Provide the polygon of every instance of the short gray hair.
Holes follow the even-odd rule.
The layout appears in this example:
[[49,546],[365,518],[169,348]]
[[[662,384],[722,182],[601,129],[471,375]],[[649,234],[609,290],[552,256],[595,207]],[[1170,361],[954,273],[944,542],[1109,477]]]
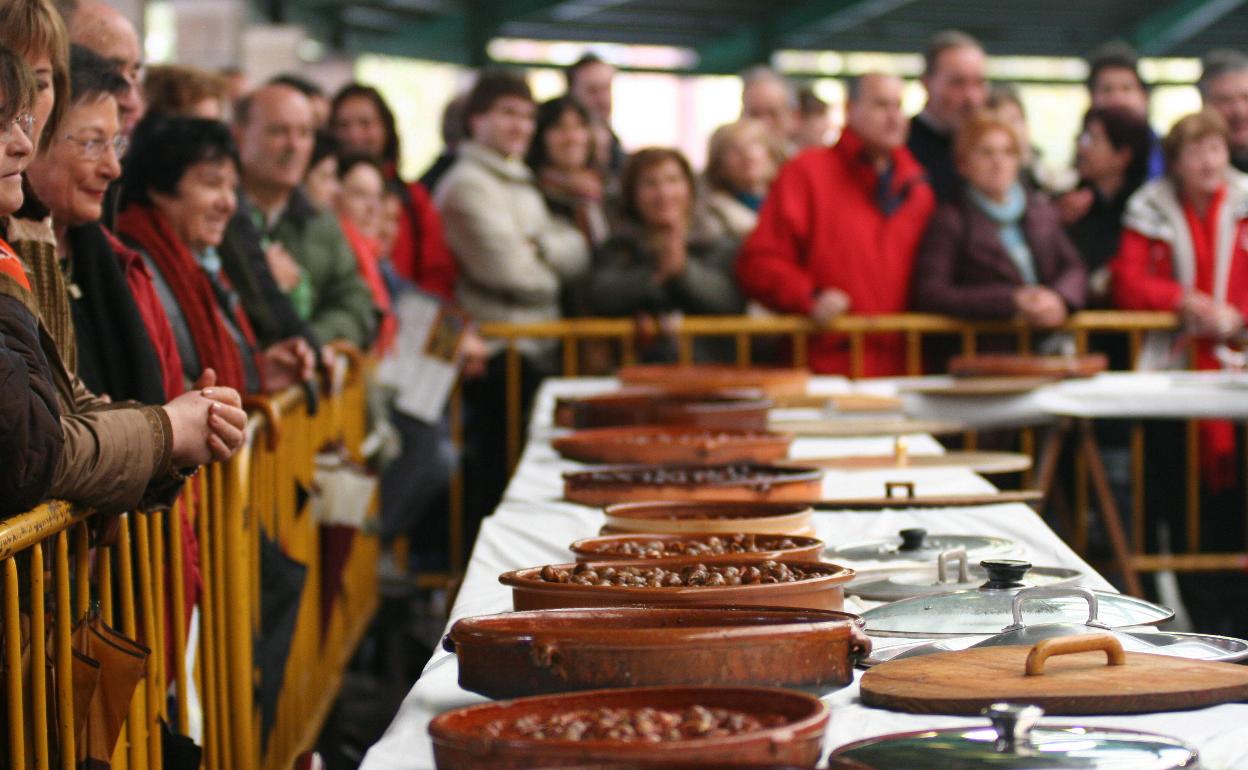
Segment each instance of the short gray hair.
[[946,51],[958,48],[970,48],[984,51],[983,47],[977,38],[965,32],[954,29],[947,29],[935,33],[929,38],[924,54],[924,76],[930,76],[935,71],[940,55]]
[[740,77],[742,81],[743,90],[756,83],[772,82],[777,83],[783,87],[790,105],[794,108],[798,108],[800,104],[797,86],[790,79],[778,73],[770,67],[765,65],[755,65],[741,72]]
[[1197,86],[1203,98],[1207,99],[1210,86],[1213,81],[1227,74],[1248,71],[1248,56],[1238,50],[1230,49],[1219,49],[1207,53],[1202,59],[1202,72],[1197,82]]

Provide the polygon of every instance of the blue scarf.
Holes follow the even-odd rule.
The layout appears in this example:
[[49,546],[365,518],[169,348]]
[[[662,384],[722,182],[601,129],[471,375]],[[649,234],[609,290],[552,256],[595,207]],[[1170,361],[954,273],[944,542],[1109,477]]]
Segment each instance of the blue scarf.
[[1034,284],[1038,282],[1032,253],[1020,224],[1026,208],[1026,193],[1021,183],[1015,183],[1007,193],[1004,202],[995,202],[968,185],[967,191],[970,198],[982,211],[998,225],[1000,237],[1007,253],[1018,269],[1025,284]]
[[757,213],[760,209],[763,202],[763,196],[747,192],[739,192],[734,195],[738,201],[753,211]]

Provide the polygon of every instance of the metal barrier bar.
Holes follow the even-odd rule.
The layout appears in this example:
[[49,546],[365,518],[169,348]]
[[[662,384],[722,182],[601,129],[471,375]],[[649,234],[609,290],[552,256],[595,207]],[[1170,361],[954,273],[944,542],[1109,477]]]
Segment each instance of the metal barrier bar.
[[15,560],[10,558],[3,561],[3,610],[5,665],[9,673],[6,677],[7,708],[9,721],[8,732],[9,764],[15,770],[26,770],[25,737],[23,730],[25,723],[21,669],[21,631],[18,575]]

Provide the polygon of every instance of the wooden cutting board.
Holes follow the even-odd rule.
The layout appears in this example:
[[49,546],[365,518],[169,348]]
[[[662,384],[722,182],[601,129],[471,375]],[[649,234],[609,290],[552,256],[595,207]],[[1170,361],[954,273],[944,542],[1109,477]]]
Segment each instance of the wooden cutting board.
[[797,460],[789,460],[779,463],[838,470],[878,470],[912,468],[962,468],[985,474],[1011,473],[1025,471],[1032,466],[1032,459],[1026,454],[1007,452],[965,451],[949,451],[941,455],[907,455],[903,461],[899,461],[896,455],[853,456],[822,458],[804,458]]
[[831,498],[786,501],[825,511],[834,510],[908,509],[917,508],[973,507],[1009,503],[1029,503],[1044,499],[1041,490],[1019,490],[982,494],[950,495],[929,495],[911,497],[891,496],[860,498]]
[[947,434],[961,432],[967,429],[964,424],[949,421],[927,420],[912,420],[901,418],[883,418],[879,419],[858,419],[770,420],[769,429],[773,431],[792,433],[801,436],[822,436],[826,437],[898,435],[915,434]]
[[[890,661],[871,668],[861,679],[862,704],[906,712],[975,716],[987,705],[998,702],[1036,704],[1050,714],[1123,714],[1192,709],[1248,699],[1248,667],[1145,653],[1124,653],[1119,642],[1105,633],[1047,639],[1034,646],[987,647]],[[1036,658],[1041,673],[1028,676],[1027,669]]]

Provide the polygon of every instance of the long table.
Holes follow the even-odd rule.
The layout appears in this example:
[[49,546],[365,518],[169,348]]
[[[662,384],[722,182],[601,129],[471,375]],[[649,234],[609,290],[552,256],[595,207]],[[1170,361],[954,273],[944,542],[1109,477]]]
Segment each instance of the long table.
[[[464,617],[512,610],[510,590],[498,582],[498,574],[509,570],[571,560],[566,546],[575,539],[596,535],[604,520],[599,510],[561,501],[561,472],[586,467],[560,459],[551,447],[553,402],[557,396],[589,394],[613,388],[613,379],[550,379],[539,392],[524,453],[497,511],[484,521],[447,626]],[[1084,586],[1111,591],[1112,586],[1076,554],[1030,508],[1019,503],[967,508],[815,513],[817,536],[831,544],[893,536],[899,529],[920,526],[932,533],[970,533],[1006,537],[1018,544],[1022,556],[1037,564],[1076,568],[1085,572]],[[458,687],[456,657],[440,649],[434,653],[382,739],[365,755],[362,770],[431,770],[435,767],[427,726],[438,713],[487,700]],[[1147,730],[1178,737],[1199,749],[1206,769],[1248,768],[1248,705],[1232,704],[1199,710],[1136,716],[1078,718],[1081,723]],[[901,714],[860,705],[856,673],[853,685],[823,695],[833,712],[824,742],[825,752],[855,740],[896,732],[976,723],[966,718]],[[912,481],[919,495],[992,492],[993,484],[968,470],[907,468],[884,471],[829,471],[825,476],[825,496],[849,498],[880,495],[887,481]],[[891,437],[851,438],[798,438],[790,452],[793,458],[891,453]],[[930,435],[908,436],[911,454],[936,454],[945,451]],[[848,387],[840,378],[818,378],[812,390],[838,393]],[[868,606],[850,597],[845,608],[857,612]],[[877,646],[896,640],[876,639]]]

